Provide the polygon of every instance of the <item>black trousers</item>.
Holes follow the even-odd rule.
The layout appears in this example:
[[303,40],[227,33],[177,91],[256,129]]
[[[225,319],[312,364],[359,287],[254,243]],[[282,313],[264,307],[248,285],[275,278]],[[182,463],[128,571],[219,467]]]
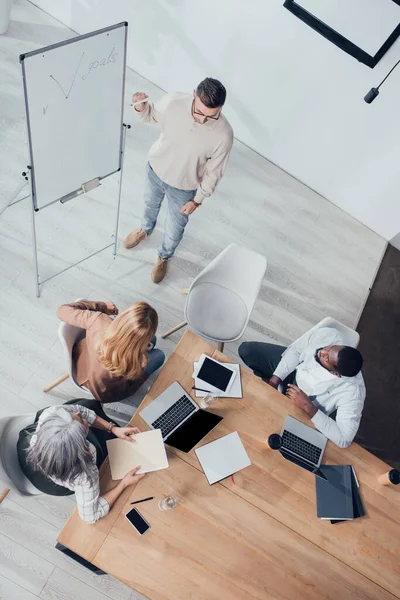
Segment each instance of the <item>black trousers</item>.
[[[287,347],[273,344],[258,342],[243,342],[239,348],[239,356],[243,361],[253,372],[257,376],[267,382],[272,376],[281,359],[283,353]],[[295,383],[295,372],[291,372],[283,382],[283,394],[286,390],[287,384],[291,383]]]
[[[59,496],[72,495],[74,492],[67,488],[56,484],[41,472],[34,470],[27,459],[27,453],[30,447],[30,442],[32,435],[36,432],[37,422],[40,416],[45,409],[41,409],[36,415],[33,423],[25,428],[20,432],[17,444],[18,459],[22,470],[25,475],[34,486],[43,493],[50,495]],[[87,436],[88,442],[92,443],[96,449],[96,464],[99,469],[107,456],[107,450],[106,441],[115,437],[114,435],[94,428],[89,428]],[[101,418],[107,421],[111,421],[104,412],[102,406],[97,400],[85,399],[74,399],[63,403],[73,405],[80,405],[92,410]]]

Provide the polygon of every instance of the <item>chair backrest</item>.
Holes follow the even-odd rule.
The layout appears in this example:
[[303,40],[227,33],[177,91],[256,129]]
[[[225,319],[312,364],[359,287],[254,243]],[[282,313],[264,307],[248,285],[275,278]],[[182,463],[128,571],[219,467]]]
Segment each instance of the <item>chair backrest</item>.
[[359,341],[360,337],[358,333],[354,330],[333,318],[331,317],[326,317],[309,330],[304,334],[298,338],[299,340],[313,332],[318,329],[324,327],[328,327],[336,329],[342,334],[343,340],[344,345],[353,347],[357,348]]
[[[61,322],[58,331],[58,335],[62,346],[67,359],[67,366],[72,382],[82,391],[88,396],[92,397],[92,394],[77,382],[75,375],[75,370],[73,360],[73,347],[78,341],[86,337],[86,330],[63,322]],[[79,298],[75,302],[83,300]]]
[[68,371],[74,384],[78,386],[81,390],[82,389],[76,380],[75,375],[75,371],[73,361],[73,347],[78,341],[86,336],[86,330],[63,322],[59,326],[58,335],[67,359],[67,365]]
[[195,278],[189,290],[189,294],[194,287],[201,283],[213,283],[226,288],[236,293],[245,303],[249,313],[252,311],[254,304],[259,292],[267,266],[267,261],[265,257],[251,250],[233,243],[226,248]]
[[17,452],[17,443],[20,431],[34,422],[35,414],[22,415],[0,418],[0,480],[2,485],[14,490],[23,495],[36,495],[42,493],[36,489],[26,477],[20,467]]

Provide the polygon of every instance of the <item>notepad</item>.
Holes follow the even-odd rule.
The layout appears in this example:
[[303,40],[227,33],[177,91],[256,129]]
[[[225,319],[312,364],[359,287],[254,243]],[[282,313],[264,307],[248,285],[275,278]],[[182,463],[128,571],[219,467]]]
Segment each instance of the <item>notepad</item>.
[[141,464],[141,468],[138,473],[146,473],[167,468],[168,466],[168,461],[160,429],[155,429],[150,431],[142,432],[134,436],[135,441],[131,442],[117,438],[106,442],[107,446],[112,479],[119,480],[123,478],[127,472]]
[[[228,363],[223,363],[224,367],[231,370],[235,373],[235,377],[227,391],[228,392],[223,392],[211,385],[199,379],[197,376],[200,366],[200,361],[198,362],[194,362],[194,371],[193,375],[194,379],[194,386],[196,387],[205,389],[219,397],[240,398],[244,397],[243,396],[240,369],[240,364]],[[194,395],[198,398],[206,396],[207,392],[196,391]]]
[[234,432],[207,444],[195,450],[197,457],[210,485],[218,482],[251,465],[251,462],[237,432]]

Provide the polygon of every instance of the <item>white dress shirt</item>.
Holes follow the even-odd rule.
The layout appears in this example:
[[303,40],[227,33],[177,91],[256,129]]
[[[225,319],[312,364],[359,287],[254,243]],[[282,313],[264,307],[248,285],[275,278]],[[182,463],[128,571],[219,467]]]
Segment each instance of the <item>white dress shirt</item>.
[[[361,372],[353,377],[339,377],[331,373],[317,362],[315,358],[316,350],[331,345],[344,345],[340,332],[332,328],[319,328],[308,336],[303,336],[290,345],[284,353],[274,373],[278,377],[283,381],[291,372],[296,371],[296,381],[299,388],[305,392],[318,410],[311,420],[318,430],[340,447],[345,448],[351,444],[359,428],[366,392],[363,378]],[[337,409],[336,421],[328,416]]]
[[[89,446],[92,456],[93,465],[94,485],[89,481],[85,475],[78,476],[73,482],[62,481],[54,477],[49,478],[58,485],[65,487],[75,492],[78,511],[81,518],[86,522],[91,524],[108,514],[110,507],[108,503],[104,498],[100,496],[99,475],[96,463],[96,449],[89,441]],[[38,421],[36,431],[37,433],[44,421],[61,408],[66,409],[71,413],[79,412],[84,419],[91,425],[95,422],[96,416],[95,412],[81,405],[69,405],[65,406],[52,406],[43,411]],[[37,438],[36,432],[32,437],[30,443],[31,447],[35,445]]]

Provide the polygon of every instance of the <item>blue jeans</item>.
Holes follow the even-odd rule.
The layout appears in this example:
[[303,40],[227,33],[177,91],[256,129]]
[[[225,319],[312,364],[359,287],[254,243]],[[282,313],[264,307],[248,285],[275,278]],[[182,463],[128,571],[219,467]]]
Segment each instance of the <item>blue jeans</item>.
[[194,198],[197,190],[182,190],[171,186],[162,181],[156,174],[148,162],[147,167],[147,181],[144,195],[145,203],[144,215],[142,221],[141,229],[150,235],[155,227],[162,202],[165,196],[167,197],[168,207],[164,230],[164,236],[161,244],[158,250],[158,255],[164,259],[168,259],[172,257],[183,236],[184,230],[188,220],[188,216],[179,212],[183,205]]
[[157,340],[155,335],[151,341],[154,347],[148,354],[149,356],[149,360],[146,367],[145,372],[147,376],[149,376],[163,365],[165,359],[165,355],[163,351],[155,348]]

